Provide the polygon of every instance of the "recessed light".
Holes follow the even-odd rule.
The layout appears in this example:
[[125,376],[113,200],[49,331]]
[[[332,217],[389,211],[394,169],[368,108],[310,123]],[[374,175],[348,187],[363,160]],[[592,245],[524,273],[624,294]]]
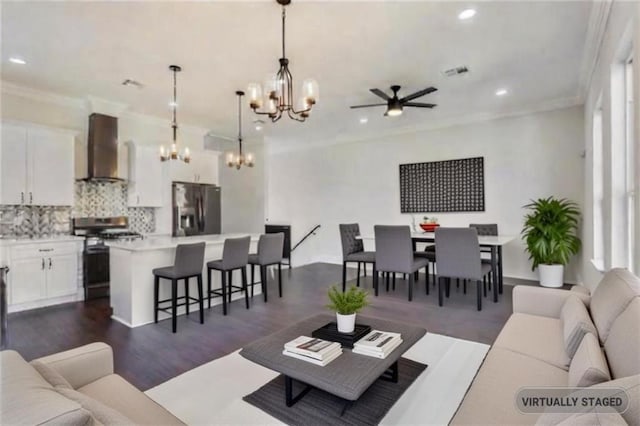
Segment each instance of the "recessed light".
[[366,124],[368,122],[368,118],[364,117],[362,118],[360,118],[359,122],[362,124]]
[[470,9],[466,9],[459,13],[458,18],[461,20],[466,20],[471,18],[476,15],[476,11],[475,9],[469,8]]
[[173,108],[173,107],[177,107],[179,105],[176,102],[172,101],[170,101],[168,105]]
[[255,129],[256,131],[260,131],[263,129],[264,121],[259,119],[253,122],[255,125]]
[[508,94],[508,90],[503,88],[501,89],[499,89],[495,92],[496,96],[503,96],[507,94]]
[[23,59],[16,57],[12,57],[8,59],[10,60],[9,61],[15,64],[25,65],[26,63],[27,62]]

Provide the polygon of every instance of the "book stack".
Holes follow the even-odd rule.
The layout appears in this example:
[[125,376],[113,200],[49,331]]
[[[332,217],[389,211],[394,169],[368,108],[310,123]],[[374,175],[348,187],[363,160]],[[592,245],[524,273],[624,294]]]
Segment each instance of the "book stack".
[[403,342],[401,335],[397,333],[374,330],[368,334],[354,344],[352,352],[363,355],[384,359]]
[[340,343],[328,341],[322,339],[304,336],[300,336],[284,345],[283,354],[289,356],[312,363],[316,365],[325,366],[342,354],[342,348]]

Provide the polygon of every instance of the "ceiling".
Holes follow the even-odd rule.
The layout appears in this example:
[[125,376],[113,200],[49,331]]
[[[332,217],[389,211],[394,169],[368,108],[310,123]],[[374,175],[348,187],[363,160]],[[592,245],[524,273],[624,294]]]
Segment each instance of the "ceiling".
[[[320,85],[320,99],[308,121],[302,124],[287,119],[265,126],[265,136],[287,139],[314,140],[361,132],[377,132],[413,126],[427,126],[480,114],[495,115],[535,108],[551,103],[576,102],[590,11],[593,3],[585,1],[454,2],[312,1],[295,0],[287,9],[287,52],[297,91],[304,78],[314,77]],[[237,133],[237,101],[234,92],[275,72],[280,54],[280,7],[273,1],[173,2],[1,2],[2,81],[75,97],[95,96],[128,105],[134,111],[168,118],[173,80],[167,65],[178,64],[184,69],[178,76],[178,122],[202,126],[222,135],[233,136]],[[407,108],[400,118],[383,117],[384,107],[352,111],[348,105],[379,102],[368,88],[388,89],[391,84],[401,84],[400,96],[433,85],[440,90],[417,101],[438,103],[435,110]],[[465,76],[443,77],[442,70],[460,65],[467,65],[471,72]],[[470,5],[477,9],[477,15],[468,21],[458,21],[457,14]],[[125,87],[120,84],[127,78],[142,82],[144,88]],[[28,62],[25,66],[8,63],[9,56],[20,56]],[[244,105],[245,123],[258,118]],[[508,88],[507,96],[495,96],[497,88]],[[248,124],[245,131],[256,134]]]

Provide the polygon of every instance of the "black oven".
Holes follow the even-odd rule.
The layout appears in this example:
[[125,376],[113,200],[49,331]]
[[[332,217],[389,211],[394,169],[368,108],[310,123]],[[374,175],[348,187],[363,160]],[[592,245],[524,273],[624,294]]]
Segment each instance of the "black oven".
[[109,270],[109,247],[103,244],[86,245],[83,255],[84,261],[84,278],[85,300],[109,296],[110,271]]

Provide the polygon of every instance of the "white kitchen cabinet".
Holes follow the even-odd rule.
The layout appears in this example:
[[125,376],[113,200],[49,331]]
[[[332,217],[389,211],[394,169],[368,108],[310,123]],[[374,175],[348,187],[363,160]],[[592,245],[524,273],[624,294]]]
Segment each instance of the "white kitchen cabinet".
[[73,205],[74,195],[74,137],[70,133],[41,127],[3,123],[0,144],[0,179],[2,183],[0,191],[0,204],[68,206]]
[[172,181],[211,184],[219,184],[218,171],[218,160],[220,153],[215,151],[207,150],[192,152],[190,163],[185,163],[181,161],[170,161],[170,173]]
[[79,280],[78,272],[78,260],[81,248],[79,242],[62,242],[60,243],[40,243],[18,244],[10,247],[8,265],[10,269],[8,280],[9,306],[11,310],[18,310],[38,306],[46,306],[49,299],[58,300],[59,304],[61,297],[77,296]]
[[26,128],[3,123],[0,142],[0,204],[8,204],[12,205],[23,204],[25,201],[25,192],[27,192],[27,133]]
[[131,207],[162,207],[163,203],[163,182],[162,163],[159,159],[158,151],[155,147],[141,146],[131,142],[128,144],[129,150],[129,172],[128,205]]

